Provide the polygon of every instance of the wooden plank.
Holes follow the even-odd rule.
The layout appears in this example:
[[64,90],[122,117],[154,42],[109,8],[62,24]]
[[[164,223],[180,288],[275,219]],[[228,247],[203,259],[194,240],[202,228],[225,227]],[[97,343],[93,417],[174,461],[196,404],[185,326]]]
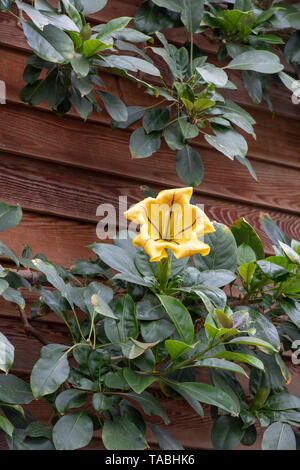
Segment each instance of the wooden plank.
[[73,258],[79,258],[88,259],[93,253],[86,246],[97,241],[96,230],[96,225],[67,220],[61,218],[37,215],[29,212],[24,214],[21,224],[17,227],[1,233],[1,240],[15,252],[17,256],[21,256],[23,248],[27,245],[32,247],[34,254],[41,253],[46,254],[50,261],[69,268],[73,263]]
[[[0,150],[73,166],[89,169],[136,179],[149,185],[153,181],[163,186],[183,186],[175,172],[174,155],[164,143],[161,150],[150,159],[131,159],[129,154],[128,141],[130,133],[119,130],[112,132],[110,128],[94,123],[85,123],[79,120],[68,117],[61,118],[47,112],[8,104],[1,108],[0,123]],[[260,182],[260,186],[249,176],[248,172],[244,167],[232,162],[227,158],[210,148],[198,147],[203,158],[206,175],[203,182],[195,191],[199,194],[249,204],[249,203],[273,210],[279,209],[290,213],[299,214],[300,202],[298,195],[299,181],[299,170],[287,167],[280,167],[264,162],[257,161],[253,162],[256,171]],[[11,137],[13,129],[13,140]]]
[[[12,155],[0,152],[0,200],[12,204],[20,204],[24,210],[37,212],[43,215],[56,215],[65,219],[78,220],[94,224],[94,233],[96,237],[95,225],[101,218],[96,215],[97,207],[101,204],[110,204],[116,209],[117,213],[124,212],[125,208],[119,207],[120,197],[127,198],[128,207],[142,199],[142,195],[140,190],[141,182],[125,178],[112,176],[100,173],[94,173],[90,171]],[[240,204],[199,194],[196,198],[197,203],[204,205],[204,210],[210,218],[226,224],[230,226],[234,221],[243,216],[254,226],[260,235],[268,252],[272,252],[271,242],[264,233],[259,220],[260,210],[246,204]],[[300,239],[300,218],[294,215],[272,210],[268,210],[273,219],[294,239]],[[160,185],[156,185],[151,183],[150,186],[157,191],[165,188]],[[121,226],[126,227],[126,221],[124,217],[121,221]],[[82,247],[88,244],[88,239],[83,241]],[[60,243],[68,243],[62,239]],[[115,224],[119,224],[118,219]],[[40,232],[39,237],[43,237]]]
[[[0,44],[5,45],[5,50],[15,48],[19,51],[29,53],[30,50],[24,38],[22,30],[17,26],[15,18],[4,13],[0,14]],[[289,91],[270,82],[269,94],[274,106],[274,111],[279,115],[292,117],[299,120],[300,116],[298,107],[293,104],[290,97],[291,93]],[[225,91],[224,96],[235,100],[243,105],[247,105],[252,111],[257,109],[264,110],[271,119],[271,114],[268,109],[267,104],[264,102],[259,105],[254,105],[243,85],[240,71],[228,71],[231,79],[238,87],[238,92]],[[216,61],[215,52],[208,52],[208,61],[216,64],[220,66]],[[160,84],[158,78],[145,75],[146,79]],[[201,37],[201,47],[205,53],[207,52],[203,46],[206,40]],[[23,69],[16,74],[16,78],[21,78]],[[162,64],[165,63],[154,55],[155,60]],[[180,29],[172,33],[180,36]],[[1,51],[1,57],[5,63],[5,57]],[[7,82],[11,82],[12,74]],[[136,86],[133,84],[134,90],[136,90]],[[18,91],[22,88],[19,86]],[[123,82],[123,79],[119,81]]]

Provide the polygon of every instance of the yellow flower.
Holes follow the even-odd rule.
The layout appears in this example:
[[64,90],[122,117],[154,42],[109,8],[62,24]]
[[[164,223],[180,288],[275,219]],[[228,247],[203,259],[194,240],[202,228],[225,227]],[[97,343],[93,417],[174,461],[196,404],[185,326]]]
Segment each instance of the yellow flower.
[[140,234],[133,239],[133,244],[138,247],[142,247],[150,257],[151,262],[158,261],[168,256],[166,249],[171,250],[178,259],[198,253],[204,256],[210,253],[210,247],[198,239],[201,236],[215,231],[208,218],[202,210],[198,207],[189,203],[193,192],[193,187],[181,188],[161,191],[156,198],[149,197],[138,203],[124,213],[127,218],[140,226]]

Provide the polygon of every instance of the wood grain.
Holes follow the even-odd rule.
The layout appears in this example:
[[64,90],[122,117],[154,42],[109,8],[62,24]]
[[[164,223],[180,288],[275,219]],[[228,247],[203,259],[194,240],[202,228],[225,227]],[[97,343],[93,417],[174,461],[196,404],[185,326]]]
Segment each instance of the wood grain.
[[[141,188],[142,182],[120,177],[116,180],[115,176],[97,173],[86,170],[58,165],[54,163],[16,156],[0,152],[0,199],[12,204],[19,204],[27,211],[36,212],[36,221],[41,213],[41,220],[39,234],[36,238],[43,239],[43,216],[49,215],[64,218],[66,223],[70,219],[70,230],[76,220],[89,223],[82,232],[86,234],[86,239],[80,238],[83,247],[91,241],[89,234],[93,227],[94,236],[96,236],[96,225],[102,218],[96,215],[97,207],[101,204],[111,204],[116,210],[118,214],[123,213],[126,207],[119,206],[119,197],[127,198],[127,208],[142,199]],[[263,241],[267,252],[272,252],[271,242],[264,233],[259,220],[260,212],[256,207],[211,197],[199,193],[196,197],[196,202],[204,205],[204,210],[211,219],[230,225],[240,217],[245,217],[257,230]],[[278,224],[294,239],[300,239],[300,219],[295,215],[268,209],[267,211]],[[125,218],[117,216],[116,225],[125,228],[127,224]],[[69,244],[69,238],[65,236],[64,230],[61,234],[61,245]],[[157,191],[161,190],[164,186],[150,183],[150,186]],[[74,225],[73,236],[77,239],[76,230]],[[46,247],[46,255],[51,249],[51,245]],[[11,231],[15,238],[16,233]],[[61,223],[60,218],[56,222]],[[68,251],[67,245],[64,251]],[[5,232],[1,235],[5,236]]]
[[[164,186],[183,186],[175,172],[174,154],[163,144],[162,149],[150,159],[138,159],[134,160],[130,158],[128,146],[129,132],[118,130],[113,132],[108,128],[95,123],[85,123],[70,117],[61,118],[47,112],[28,108],[22,112],[21,106],[8,104],[1,108],[0,123],[0,150],[7,152],[31,157],[107,173],[117,177],[122,176],[136,179],[147,184],[153,181]],[[249,203],[270,209],[279,209],[291,213],[298,214],[300,206],[299,191],[299,170],[287,167],[280,167],[259,161],[253,162],[260,184],[259,186],[249,175],[247,170],[242,166],[215,152],[210,148],[199,148],[203,159],[205,170],[205,177],[203,183],[195,190],[197,193],[238,202]]]

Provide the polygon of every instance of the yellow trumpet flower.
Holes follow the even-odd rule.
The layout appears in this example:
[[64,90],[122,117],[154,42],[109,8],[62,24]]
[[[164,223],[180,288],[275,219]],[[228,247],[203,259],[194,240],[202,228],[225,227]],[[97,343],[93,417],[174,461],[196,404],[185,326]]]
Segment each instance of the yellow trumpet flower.
[[199,237],[208,233],[215,231],[207,216],[199,207],[189,204],[193,191],[192,187],[183,188],[161,191],[156,198],[149,197],[138,203],[124,213],[125,217],[140,226],[140,233],[133,240],[133,246],[142,247],[150,257],[151,262],[159,261],[163,258],[169,257],[165,249],[171,250],[177,259],[193,255],[199,253],[204,256],[210,253],[210,246],[199,240]]

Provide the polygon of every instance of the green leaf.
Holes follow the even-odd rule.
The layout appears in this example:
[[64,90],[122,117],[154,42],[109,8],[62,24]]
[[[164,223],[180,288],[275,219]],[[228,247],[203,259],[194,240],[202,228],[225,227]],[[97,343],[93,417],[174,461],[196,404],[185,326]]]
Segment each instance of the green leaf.
[[181,12],[183,8],[182,1],[180,0],[152,0],[153,3],[161,7],[166,8],[173,11],[180,12]]
[[91,419],[85,411],[74,411],[59,419],[56,423],[53,429],[53,440],[56,450],[75,450],[87,446],[91,441],[93,434],[93,423]]
[[75,53],[73,41],[71,39],[67,34],[57,27],[50,25],[44,26],[43,32],[32,23],[23,21],[22,24],[24,33],[26,40],[30,47],[38,56],[47,61],[57,63],[67,63],[73,58]]
[[139,120],[144,115],[146,108],[141,106],[128,106],[127,109],[128,117],[126,121],[116,121],[112,120],[111,125],[113,129],[118,128],[123,129],[127,128]]
[[195,33],[200,26],[200,23],[203,16],[204,8],[204,0],[183,0],[183,7],[181,11],[181,19],[183,23],[187,30],[191,33]]
[[242,265],[238,268],[238,271],[241,277],[245,282],[247,287],[249,288],[250,285],[255,271],[256,269],[256,263],[254,262],[249,262],[251,263],[246,263]]
[[290,425],[285,423],[275,422],[270,425],[264,433],[262,443],[262,450],[296,450],[296,440],[295,435]]
[[297,397],[288,393],[289,392],[281,392],[281,393],[270,396],[267,400],[264,405],[264,408],[267,408],[271,410],[279,411],[291,409],[300,408],[300,398]]
[[0,203],[0,232],[8,229],[14,227],[20,223],[22,218],[22,210],[20,206],[14,206],[4,203]]
[[94,294],[91,299],[94,308],[96,312],[104,316],[105,317],[113,318],[114,319],[119,319],[114,314],[110,307],[100,295]]
[[10,374],[8,375],[0,374],[0,400],[5,403],[12,404],[26,404],[31,402],[34,398],[31,392],[31,388],[27,383],[15,376]]
[[275,245],[278,245],[280,241],[288,245],[290,245],[291,241],[290,237],[286,234],[281,229],[272,219],[269,215],[270,214],[262,214],[260,220],[264,230],[267,235]]
[[148,34],[152,34],[157,31],[168,28],[173,28],[177,21],[173,19],[171,15],[168,14],[165,9],[161,8],[149,1],[146,1],[140,6],[135,15],[134,24],[135,28]]
[[141,333],[144,340],[149,343],[159,341],[159,342],[163,341],[168,338],[174,333],[175,329],[174,325],[168,321],[164,319],[152,321],[145,321],[141,322]]
[[9,11],[12,6],[13,2],[13,0],[0,0],[0,11]]
[[231,230],[236,240],[237,246],[239,246],[243,243],[245,243],[253,249],[255,253],[258,260],[264,258],[264,248],[262,242],[253,228],[244,218],[240,218],[232,224]]
[[232,160],[237,156],[244,158],[246,155],[248,150],[248,146],[246,141],[243,136],[236,131],[232,125],[230,128],[225,128],[220,126],[212,125],[213,130],[215,135],[204,135],[207,142],[219,151]]
[[158,68],[148,61],[137,57],[121,55],[117,56],[113,55],[101,55],[102,62],[101,60],[101,65],[109,67],[128,70],[134,72],[141,72],[149,74],[155,76],[160,76],[160,72]]
[[142,301],[137,303],[136,305],[137,319],[147,321],[155,320],[159,320],[165,316],[166,312],[164,308],[159,301],[155,295],[149,295],[142,300]]
[[81,77],[85,77],[88,75],[89,71],[89,62],[86,57],[82,56],[81,54],[75,53],[74,57],[72,58],[71,63],[73,70]]
[[111,33],[124,29],[132,19],[131,17],[127,17],[123,16],[125,17],[119,17],[107,22],[106,24],[101,24],[93,27],[93,30],[98,32],[97,37],[97,39],[100,39],[106,36],[109,36]]
[[54,11],[39,11],[38,9],[17,0],[16,3],[19,9],[23,11],[31,18],[33,22],[38,28],[42,30],[47,25],[51,24],[56,27],[63,30],[79,32],[80,31],[76,24],[66,15],[61,15]]
[[17,266],[19,267],[19,263],[20,264],[18,259],[10,249],[0,241],[0,256],[6,256],[10,259],[14,261]]
[[170,114],[169,108],[165,107],[160,107],[162,108],[155,108],[146,112],[144,116],[142,124],[145,131],[148,134],[154,131],[159,131],[163,129],[165,127],[169,120]]
[[151,376],[143,375],[139,374],[139,373],[128,368],[123,369],[124,376],[125,378],[130,387],[132,388],[135,393],[140,394],[150,385],[155,381],[155,378]]
[[300,329],[300,303],[292,300],[280,300],[280,305],[286,315],[288,315],[289,319]]
[[237,246],[233,234],[227,226],[213,221],[213,224],[215,231],[204,236],[204,240],[211,248],[210,252],[207,256],[203,257],[200,255],[194,255],[193,259],[196,267],[200,270],[225,269],[235,272],[237,264]]
[[158,442],[160,448],[164,450],[184,450],[183,446],[180,443],[180,442],[171,437],[169,433],[163,428],[162,427],[152,423],[148,423],[149,426],[151,430],[155,436]]
[[14,427],[10,421],[6,418],[4,416],[0,416],[0,429],[2,429],[5,433],[11,437],[13,433],[14,429]]
[[243,53],[234,58],[225,68],[241,70],[251,70],[263,73],[270,74],[277,73],[281,71],[284,67],[280,63],[279,57],[275,54],[267,51],[257,50],[251,50]]
[[189,145],[185,145],[185,147],[177,152],[176,159],[176,170],[178,175],[183,182],[188,186],[198,186],[202,182],[204,175],[204,169],[202,161],[200,154],[191,147]]
[[130,138],[130,151],[133,158],[145,158],[150,156],[154,153],[158,151],[161,145],[161,132],[153,132],[150,134],[146,134],[143,128],[137,128],[132,134]]
[[69,302],[72,307],[73,305],[72,299],[70,297],[67,284],[63,280],[59,275],[57,271],[53,265],[38,258],[31,260],[36,269],[44,273],[49,283],[61,292],[61,293]]
[[157,295],[166,310],[170,318],[174,324],[179,334],[185,343],[190,344],[193,342],[194,336],[194,327],[192,319],[189,312],[183,304],[177,299],[173,297],[166,295]]
[[43,422],[32,421],[26,428],[25,431],[26,438],[28,436],[34,438],[44,437],[51,440],[52,438],[52,427],[47,424]]
[[102,412],[108,410],[113,406],[114,402],[114,397],[112,396],[108,396],[104,395],[101,393],[94,393],[93,395],[92,402],[94,409],[98,412]]
[[55,401],[55,405],[57,409],[60,414],[63,414],[70,409],[75,408],[80,408],[84,405],[86,401],[87,395],[84,391],[72,389],[68,390],[66,390],[59,394],[56,399]]
[[100,97],[101,98],[108,113],[111,117],[113,119],[120,122],[129,120],[128,119],[128,114],[127,109],[124,103],[117,97],[109,93],[98,90],[96,90],[97,93]]
[[213,426],[212,433],[212,442],[214,449],[219,450],[230,450],[234,448],[241,440],[243,436],[244,432],[242,429],[242,424],[240,420],[236,418],[229,416],[219,416],[215,421]]
[[138,327],[138,323],[136,318],[135,305],[133,299],[127,294],[121,298],[117,304],[115,308],[115,314],[119,321],[118,326],[121,336],[122,342],[127,342],[131,337],[135,339],[137,338],[139,330]]
[[4,371],[6,373],[8,372],[12,365],[14,361],[14,352],[15,348],[14,347],[6,337],[0,331],[0,370]]
[[82,3],[83,8],[82,13],[85,15],[89,15],[97,12],[103,9],[106,5],[108,1],[109,0],[86,0],[82,1]]
[[220,288],[223,287],[236,279],[236,276],[232,271],[223,269],[218,269],[216,270],[210,270],[199,272],[199,275],[197,277],[197,282],[195,283],[203,284],[212,287]]
[[228,344],[236,344],[253,345],[263,349],[264,350],[269,350],[273,353],[278,351],[270,343],[259,338],[253,337],[249,337],[245,336],[245,337],[240,336],[235,338],[228,342]]
[[96,243],[89,246],[90,249],[97,254],[100,259],[106,264],[117,271],[122,272],[129,276],[134,276],[136,279],[138,284],[143,285],[148,285],[143,282],[143,278],[141,277],[139,272],[136,267],[132,258],[128,252],[118,246],[111,245],[106,243]]
[[141,356],[141,355],[145,353],[154,347],[159,341],[152,343],[145,343],[138,341],[133,338],[130,338],[133,343],[133,345],[130,351],[129,355],[129,359],[134,359]]
[[102,437],[103,443],[106,449],[111,450],[144,450],[147,445],[147,443],[144,436],[134,422],[130,420],[125,416],[113,416],[113,420],[109,419],[105,420],[102,433]]
[[242,265],[256,261],[256,255],[254,251],[250,246],[245,243],[243,243],[238,246],[237,254],[238,258],[238,265]]
[[180,150],[184,148],[186,144],[186,142],[181,130],[178,120],[168,126],[164,131],[164,137],[167,144],[171,149],[172,150]]
[[175,361],[182,355],[186,352],[190,351],[194,347],[192,346],[177,340],[166,340],[165,342],[165,346],[173,361]]
[[54,450],[52,443],[48,439],[42,438],[36,438],[26,437],[26,431],[23,429],[14,429],[12,437],[7,436],[6,440],[10,450],[17,450],[36,451],[47,450],[45,451]]
[[98,39],[90,39],[83,42],[83,55],[88,58],[91,57],[99,52],[107,49],[111,47],[113,45],[111,44],[107,44],[103,42]]
[[192,397],[202,402],[219,407],[232,414],[237,416],[239,412],[237,405],[229,395],[216,387],[208,384],[202,383],[186,382],[182,382],[175,385],[180,389],[182,389],[189,393]]
[[127,397],[137,401],[142,408],[145,414],[150,416],[157,415],[161,417],[164,420],[165,424],[169,424],[170,421],[163,407],[157,399],[152,395],[148,392],[144,391],[144,392],[140,394],[132,393],[123,394]]
[[228,80],[228,77],[226,73],[223,69],[217,67],[212,64],[206,64],[201,67],[197,67],[196,70],[207,83],[211,83],[215,85],[217,87],[221,87],[221,88],[225,86]]
[[239,373],[247,377],[249,376],[246,373],[243,368],[232,362],[228,361],[223,358],[222,359],[218,358],[206,358],[199,360],[194,364],[198,367],[207,367],[214,368],[231,371],[235,373]]
[[261,370],[264,370],[264,365],[261,360],[256,357],[253,355],[247,354],[228,351],[224,350],[225,351],[220,351],[216,353],[214,357],[218,358],[227,359],[234,361],[242,362],[248,364]]
[[281,266],[277,265],[279,264],[272,263],[266,260],[261,260],[257,262],[257,264],[264,274],[273,280],[276,281],[284,280],[289,274],[289,271]]
[[290,260],[291,262],[297,264],[299,267],[300,265],[300,256],[293,248],[286,244],[280,241],[279,240],[279,244],[281,248],[285,254]]
[[55,392],[63,382],[67,379],[70,372],[66,350],[67,346],[55,344],[50,344],[42,348],[39,359],[34,366],[32,370],[30,382],[32,391],[35,398],[39,398],[49,394]]

